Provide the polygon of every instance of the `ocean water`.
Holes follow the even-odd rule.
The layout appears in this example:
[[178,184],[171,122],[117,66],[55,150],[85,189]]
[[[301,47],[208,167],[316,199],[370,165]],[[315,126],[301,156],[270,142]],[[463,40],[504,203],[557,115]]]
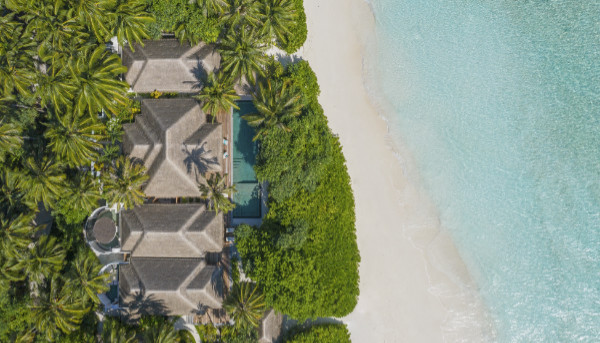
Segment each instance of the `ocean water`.
[[498,342],[600,342],[600,0],[370,0],[376,19],[375,50],[367,59],[369,74],[378,84],[376,95],[391,108],[384,113],[393,139],[407,147],[415,159],[421,182],[438,208],[442,227],[449,232],[469,270],[490,313]]

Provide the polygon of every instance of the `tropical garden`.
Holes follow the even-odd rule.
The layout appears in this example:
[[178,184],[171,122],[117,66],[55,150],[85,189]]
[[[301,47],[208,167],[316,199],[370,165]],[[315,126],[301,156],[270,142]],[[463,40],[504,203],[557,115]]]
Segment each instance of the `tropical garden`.
[[[132,47],[144,40],[171,36],[188,43],[215,43],[223,59],[218,73],[209,75],[197,98],[205,112],[217,121],[236,105],[235,85],[246,84],[252,88],[257,112],[244,117],[255,128],[260,150],[255,168],[259,180],[269,182],[269,213],[260,227],[240,226],[235,233],[243,270],[254,282],[236,281],[223,306],[235,324],[217,329],[197,328],[216,342],[256,342],[258,322],[267,307],[299,320],[348,314],[355,306],[358,293],[358,254],[354,224],[354,201],[339,141],[331,132],[317,99],[319,90],[316,78],[306,61],[285,67],[264,53],[274,46],[290,54],[306,41],[306,20],[301,0],[0,0],[0,225],[0,342],[186,342],[191,338],[184,333],[174,334],[172,319],[146,316],[133,326],[114,319],[104,320],[102,335],[97,336],[99,302],[97,294],[106,291],[107,277],[99,274],[100,263],[83,242],[82,223],[100,202],[131,208],[146,200],[141,188],[147,179],[144,167],[121,154],[122,124],[133,121],[141,106],[120,76],[127,70],[111,48],[113,42]],[[233,205],[222,195],[236,190],[224,184],[224,175],[210,175],[199,187],[204,199],[214,211],[230,212]],[[53,220],[41,221],[44,214]]]

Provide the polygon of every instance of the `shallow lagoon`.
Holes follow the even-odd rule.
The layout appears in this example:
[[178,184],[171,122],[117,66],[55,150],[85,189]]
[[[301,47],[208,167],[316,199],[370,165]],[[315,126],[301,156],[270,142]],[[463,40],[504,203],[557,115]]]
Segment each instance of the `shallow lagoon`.
[[420,179],[439,208],[442,225],[451,233],[492,315],[499,342],[593,342],[600,336],[600,3],[595,1],[498,1],[371,0],[377,22],[377,50],[367,61],[368,74],[377,85],[375,94],[389,104],[393,110],[385,112],[393,139],[409,148],[418,165]]

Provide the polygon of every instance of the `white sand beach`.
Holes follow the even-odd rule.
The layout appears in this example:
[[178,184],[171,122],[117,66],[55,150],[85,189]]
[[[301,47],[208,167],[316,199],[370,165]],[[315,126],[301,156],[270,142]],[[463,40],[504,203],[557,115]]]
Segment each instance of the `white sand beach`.
[[452,242],[441,230],[435,208],[407,172],[412,169],[410,156],[398,147],[392,149],[387,134],[386,124],[370,101],[363,80],[363,43],[374,36],[374,19],[367,3],[362,0],[304,0],[308,29],[308,39],[301,53],[304,59],[308,60],[317,75],[321,89],[320,101],[334,133],[338,134],[345,154],[355,196],[358,244],[361,253],[360,276],[360,297],[354,312],[342,320],[349,325],[353,342],[476,342],[485,341],[483,334],[487,329],[485,316],[467,271]]

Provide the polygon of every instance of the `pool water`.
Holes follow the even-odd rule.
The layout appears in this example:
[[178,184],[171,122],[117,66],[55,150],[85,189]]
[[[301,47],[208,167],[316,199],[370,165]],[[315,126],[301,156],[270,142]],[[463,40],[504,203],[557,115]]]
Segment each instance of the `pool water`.
[[241,116],[257,111],[251,101],[241,101],[237,103],[239,110],[233,108],[233,127],[232,176],[237,192],[233,195],[233,200],[236,206],[233,212],[233,218],[259,218],[261,215],[261,189],[255,174],[253,167],[256,161],[256,155],[258,152],[257,142],[251,141],[255,134],[255,130],[250,126],[246,122]]

